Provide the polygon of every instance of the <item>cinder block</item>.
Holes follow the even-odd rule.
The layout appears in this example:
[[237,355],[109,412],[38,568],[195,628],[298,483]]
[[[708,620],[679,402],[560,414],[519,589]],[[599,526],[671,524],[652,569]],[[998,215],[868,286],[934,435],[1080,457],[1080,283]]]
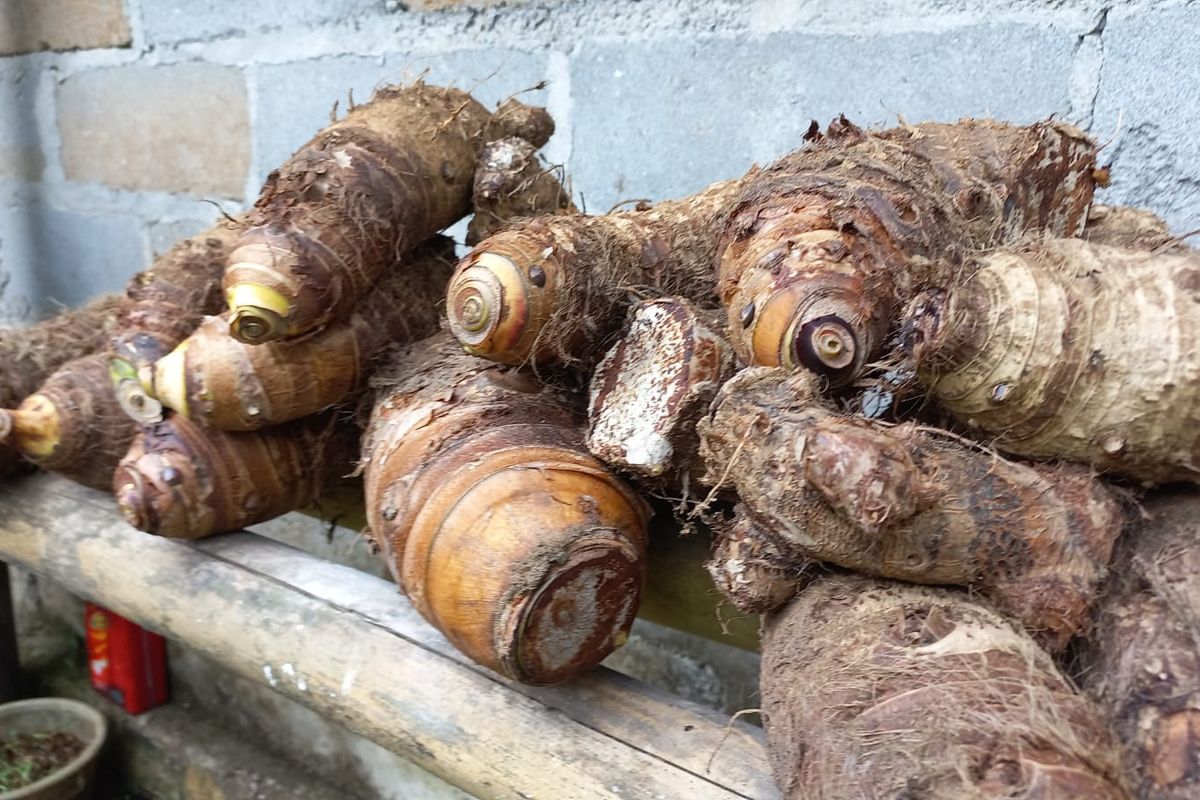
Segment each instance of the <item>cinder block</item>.
[[160,44],[197,41],[261,30],[310,26],[351,19],[371,14],[384,14],[386,0],[257,0],[251,3],[244,0],[150,0],[142,3],[142,29],[148,43]]
[[49,50],[67,50],[127,46],[131,41],[130,27],[125,14],[123,0],[5,0],[0,15],[0,56]]
[[[434,55],[394,54],[379,58],[348,57],[312,60],[260,67],[256,73],[255,175],[257,184],[331,120],[331,113],[336,100],[340,117],[348,110],[350,90],[356,103],[366,102],[377,85],[410,82],[424,73],[427,83],[453,85],[467,90],[488,107],[543,80],[546,69],[546,57],[510,50],[460,50]],[[521,94],[521,98],[529,103],[545,104],[546,91]]]
[[69,181],[100,183],[118,189],[159,191],[228,198],[241,198],[250,158],[250,141],[245,84],[241,71],[235,68],[199,62],[157,67],[132,66],[92,70],[71,76],[59,86],[57,101],[64,173]]
[[35,97],[38,78],[38,69],[24,59],[10,59],[0,63],[0,177],[35,181],[41,176],[44,166],[44,159],[38,134],[35,112]]
[[180,219],[158,220],[151,223],[147,226],[147,230],[152,257],[157,257],[168,251],[179,242],[211,228],[217,222],[217,216]]
[[98,293],[122,291],[129,277],[145,267],[145,252],[140,222],[130,217],[110,215],[86,215],[39,206],[0,210],[0,288],[0,317],[9,309],[18,312],[26,310],[34,319],[65,306],[76,306]]
[[1200,7],[1194,4],[1177,8],[1131,12],[1128,16],[1112,13],[1102,36],[1104,58],[1091,133],[1102,141],[1112,141],[1101,156],[1113,162],[1111,189],[1101,193],[1102,202],[1138,205],[1151,208],[1165,217],[1174,231],[1181,234],[1200,227],[1200,70]]
[[998,23],[936,33],[909,33],[863,37],[780,32],[761,39],[697,38],[635,42],[611,41],[585,44],[571,62],[573,144],[570,172],[590,211],[604,211],[617,202],[642,198],[658,199],[684,195],[717,180],[742,175],[754,162],[764,164],[799,146],[811,119],[825,124],[840,112],[865,126],[894,125],[899,115],[912,122],[988,115],[1021,123],[1068,111],[1070,67],[1076,36],[1067,31]]

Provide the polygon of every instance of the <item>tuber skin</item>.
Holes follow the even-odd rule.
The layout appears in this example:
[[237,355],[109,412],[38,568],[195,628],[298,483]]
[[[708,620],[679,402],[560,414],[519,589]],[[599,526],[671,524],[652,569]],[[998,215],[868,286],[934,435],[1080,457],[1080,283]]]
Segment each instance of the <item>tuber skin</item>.
[[625,641],[640,599],[645,570],[647,510],[645,503],[584,449],[582,427],[574,402],[518,371],[465,354],[450,336],[442,334],[401,350],[372,380],[378,395],[361,453],[369,528],[400,587],[420,613],[465,654],[482,665],[526,684],[560,683],[591,668]]
[[751,367],[723,386],[708,417],[700,420],[701,454],[708,464],[708,483],[727,482],[739,493],[745,515],[759,528],[775,531],[774,545],[787,547],[795,559],[825,561],[863,573],[921,583],[963,585],[979,591],[1037,636],[1050,649],[1059,651],[1086,620],[1123,524],[1123,509],[1087,469],[1075,466],[1031,467],[1011,462],[913,424],[890,427],[862,419],[845,417],[820,406],[815,375]]
[[493,115],[463,91],[417,83],[409,86],[380,88],[369,103],[353,108],[345,118],[324,129],[269,177],[230,257],[224,280],[232,335],[251,345],[304,334],[348,315],[385,268],[470,211],[472,181],[477,157],[485,142],[518,134],[541,147],[554,128],[546,112],[511,101]]
[[1137,798],[1144,800],[1192,800],[1200,795],[1200,491],[1191,487],[1154,495],[1145,502],[1145,519],[1124,543],[1119,560],[1125,566],[1112,581],[1098,606],[1096,619],[1078,656],[1083,689],[1097,700],[1120,737]]
[[1095,144],[1077,129],[1055,121],[1021,127],[985,120],[907,125],[879,132],[862,131],[842,117],[822,135],[813,123],[808,147],[749,177],[730,205],[729,218],[717,252],[721,299],[727,311],[730,340],[738,356],[747,363],[816,371],[836,387],[853,381],[879,356],[905,302],[923,288],[946,285],[972,253],[1017,239],[1029,230],[1069,236],[1080,230],[1094,190]]
[[931,290],[909,306],[903,336],[920,380],[937,403],[978,437],[1009,453],[1041,459],[1062,459],[1090,464],[1096,469],[1148,483],[1200,479],[1200,315],[1200,251],[1183,249],[1157,253],[1094,245],[1073,238],[1028,244],[1021,249],[999,251],[980,259],[970,277],[946,293]]
[[473,246],[495,233],[515,218],[578,212],[552,169],[545,167],[538,158],[536,145],[520,137],[509,137],[487,144],[481,153],[474,177],[473,192],[474,214],[468,226],[466,244]]
[[[125,294],[112,308],[119,317],[114,327],[106,324],[99,329],[112,349],[83,356],[63,364],[12,411],[0,410],[0,443],[6,439],[31,462],[92,487],[108,488],[115,466],[136,434],[136,427],[123,410],[122,402],[137,415],[156,413],[157,403],[136,406],[136,365],[149,362],[172,347],[196,325],[203,314],[219,309],[221,265],[237,228],[236,221],[225,220],[199,236],[181,242],[130,281]],[[80,339],[97,335],[88,331]]]
[[768,528],[761,526],[740,506],[731,519],[710,522],[714,535],[714,556],[704,565],[715,585],[739,610],[748,614],[764,614],[785,604],[816,574],[814,565],[795,556],[794,548]]
[[1184,244],[1170,233],[1166,222],[1151,211],[1132,207],[1095,205],[1089,210],[1086,227],[1081,236],[1083,240],[1095,245],[1113,246],[1147,251],[1172,248],[1184,248]]
[[109,480],[124,518],[137,529],[169,538],[194,539],[237,530],[305,506],[319,498],[323,490],[351,472],[358,440],[357,428],[326,413],[259,431],[234,433],[201,428],[185,418],[170,414],[161,422],[144,427]]
[[684,199],[660,202],[654,206],[596,216],[569,214],[539,217],[511,226],[481,242],[461,261],[447,291],[447,313],[450,329],[468,352],[507,364],[535,363],[592,366],[607,347],[631,301],[630,293],[641,290],[680,296],[702,306],[716,307],[714,252],[725,208],[737,193],[738,182],[724,182]]
[[[0,329],[0,408],[14,408],[25,398],[31,394],[60,366],[70,360],[84,356],[104,347],[128,306],[128,299],[117,296],[102,296],[77,309],[67,310],[27,327]],[[0,444],[0,478],[17,473],[25,463],[16,448]]]
[[1122,776],[1119,750],[1092,701],[1076,692],[1047,655],[1028,637],[988,608],[957,592],[835,574],[815,581],[782,611],[767,618],[762,645],[761,688],[768,751],[774,775],[786,798],[810,800],[845,800],[849,798],[914,798],[937,800],[1121,800],[1129,797]]
[[368,374],[383,349],[391,342],[412,342],[437,331],[442,297],[454,263],[453,241],[438,236],[412,255],[404,266],[385,275],[350,316],[308,336],[256,345],[248,345],[229,336],[226,317],[210,317],[170,354],[140,371],[140,379],[145,407],[158,403],[201,424],[229,431],[255,430],[306,416],[338,404],[365,385]]
[[641,302],[631,307],[621,335],[597,366],[591,381],[587,443],[589,451],[611,466],[649,481],[663,480],[672,484],[686,483],[696,456],[695,426],[722,384],[734,374],[734,357],[714,312],[706,313],[680,297],[666,297]]

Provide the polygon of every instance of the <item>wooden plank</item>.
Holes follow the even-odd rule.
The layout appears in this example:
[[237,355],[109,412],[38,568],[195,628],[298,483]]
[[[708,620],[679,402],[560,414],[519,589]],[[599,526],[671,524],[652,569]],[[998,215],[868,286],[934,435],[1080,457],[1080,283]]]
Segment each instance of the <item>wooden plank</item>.
[[450,782],[483,798],[771,798],[779,796],[770,781],[760,740],[749,727],[737,725],[718,750],[725,728],[722,718],[603,671],[570,686],[536,690],[515,686],[464,660],[401,599],[389,583],[246,534],[215,538],[194,546],[143,535],[122,523],[108,498],[46,475],[0,487],[0,554],[146,626],[183,641],[239,673],[262,682],[412,760]]

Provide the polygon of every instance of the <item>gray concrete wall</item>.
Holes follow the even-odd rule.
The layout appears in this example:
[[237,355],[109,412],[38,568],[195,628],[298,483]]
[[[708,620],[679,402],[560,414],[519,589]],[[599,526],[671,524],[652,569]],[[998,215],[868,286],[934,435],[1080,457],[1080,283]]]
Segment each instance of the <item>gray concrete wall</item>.
[[1142,0],[558,0],[501,3],[423,0],[6,0],[0,17],[0,321],[26,319],[98,291],[111,290],[177,238],[204,227],[215,217],[214,202],[231,211],[251,202],[266,173],[327,120],[335,101],[367,97],[375,85],[428,72],[431,79],[473,88],[488,103],[546,80],[547,89],[528,95],[548,105],[560,124],[547,156],[566,165],[587,208],[601,211],[625,199],[671,197],[741,172],[790,150],[812,118],[824,121],[841,112],[866,125],[983,115],[1024,122],[1053,114],[1078,122],[1106,142],[1115,180],[1104,200],[1144,204],[1162,213],[1180,233],[1200,224],[1200,3]]

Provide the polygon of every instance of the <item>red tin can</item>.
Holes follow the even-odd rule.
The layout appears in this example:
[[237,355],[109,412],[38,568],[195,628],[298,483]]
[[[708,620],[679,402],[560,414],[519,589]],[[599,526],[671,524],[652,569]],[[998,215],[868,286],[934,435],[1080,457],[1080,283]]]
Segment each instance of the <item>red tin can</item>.
[[85,607],[85,626],[90,678],[93,687],[132,714],[139,714],[165,703],[168,695],[165,639],[102,607],[89,603]]

